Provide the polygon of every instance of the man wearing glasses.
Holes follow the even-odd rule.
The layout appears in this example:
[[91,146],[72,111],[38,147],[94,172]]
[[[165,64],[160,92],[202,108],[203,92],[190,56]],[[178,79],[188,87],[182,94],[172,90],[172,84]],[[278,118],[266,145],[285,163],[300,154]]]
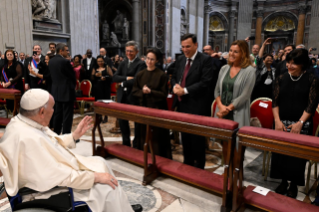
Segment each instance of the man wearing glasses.
[[60,135],[62,130],[62,134],[70,133],[71,131],[73,120],[73,106],[75,98],[75,92],[76,82],[75,73],[71,64],[69,60],[65,59],[69,56],[69,49],[67,45],[59,43],[56,48],[57,55],[49,61],[49,65],[48,65],[52,80],[52,84],[51,93],[55,100],[55,111],[53,117],[53,124],[54,132]]
[[[117,91],[117,102],[121,103],[130,104],[138,104],[137,100],[131,94],[132,88],[134,83],[134,79],[137,73],[142,70],[146,68],[145,62],[144,62],[139,58],[137,57],[138,51],[138,44],[134,41],[127,41],[125,48],[126,57],[123,62],[121,62],[118,68],[113,77],[113,81],[118,83],[119,87]],[[119,123],[122,135],[123,145],[131,146],[130,135],[130,131],[129,124],[127,120],[119,120]],[[133,147],[139,149],[142,148],[138,146],[138,141],[139,129],[138,124],[135,123],[135,137],[133,143]]]

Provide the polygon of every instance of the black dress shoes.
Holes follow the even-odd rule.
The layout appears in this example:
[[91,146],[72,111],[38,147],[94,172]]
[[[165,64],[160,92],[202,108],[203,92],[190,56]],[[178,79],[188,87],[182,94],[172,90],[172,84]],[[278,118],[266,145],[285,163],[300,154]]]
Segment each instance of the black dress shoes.
[[287,196],[292,198],[296,198],[298,193],[298,188],[296,184],[290,183],[290,186],[287,192]]
[[143,209],[142,205],[138,204],[134,205],[131,205],[131,206],[134,211],[135,212],[142,212],[143,210]]
[[279,186],[275,189],[275,192],[279,194],[284,195],[287,193],[288,182],[286,181],[282,181]]

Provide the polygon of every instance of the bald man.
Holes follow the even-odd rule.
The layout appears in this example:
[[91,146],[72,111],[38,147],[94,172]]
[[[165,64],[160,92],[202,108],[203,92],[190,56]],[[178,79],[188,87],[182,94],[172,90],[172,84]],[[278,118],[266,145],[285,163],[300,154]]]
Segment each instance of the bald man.
[[105,63],[106,64],[112,69],[113,65],[113,63],[111,59],[107,56],[107,52],[105,48],[101,47],[103,48],[100,48],[100,55],[103,56]]
[[[26,187],[39,192],[28,195],[24,197],[24,201],[29,201],[35,198],[48,198],[43,196],[45,191],[51,190],[49,196],[64,192],[67,187],[73,188],[74,197],[75,201],[82,201],[86,202],[92,211],[113,211],[120,212],[133,211],[124,192],[121,188],[116,179],[113,172],[104,159],[99,157],[84,157],[75,153],[70,149],[75,148],[75,141],[85,134],[92,126],[92,117],[86,116],[79,124],[73,133],[62,135],[58,135],[49,129],[48,125],[54,110],[53,108],[55,103],[54,98],[46,91],[39,89],[29,89],[22,97],[20,103],[20,113],[10,121],[0,142],[1,153],[0,168],[3,174],[6,190],[10,196],[15,196],[21,187]],[[52,190],[55,186],[64,187]]]

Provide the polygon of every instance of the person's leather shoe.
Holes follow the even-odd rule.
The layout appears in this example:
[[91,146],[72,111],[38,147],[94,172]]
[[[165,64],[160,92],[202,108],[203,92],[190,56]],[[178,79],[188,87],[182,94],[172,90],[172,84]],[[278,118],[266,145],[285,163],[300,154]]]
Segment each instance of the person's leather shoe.
[[138,204],[134,205],[131,205],[132,208],[134,212],[142,212],[143,210],[143,209],[142,205]]
[[284,195],[287,193],[288,182],[286,181],[282,182],[281,182],[279,186],[275,189],[275,192],[279,194]]
[[296,198],[298,193],[298,189],[297,185],[293,184],[290,184],[290,186],[287,192],[287,197],[290,197],[295,199]]
[[314,206],[319,206],[319,202],[314,201],[310,204],[316,205]]

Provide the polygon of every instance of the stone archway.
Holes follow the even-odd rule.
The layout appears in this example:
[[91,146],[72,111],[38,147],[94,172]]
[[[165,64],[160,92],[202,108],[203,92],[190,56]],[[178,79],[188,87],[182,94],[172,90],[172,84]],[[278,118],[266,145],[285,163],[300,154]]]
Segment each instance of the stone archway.
[[228,26],[229,28],[227,20],[224,15],[218,12],[213,12],[209,14],[209,41],[208,39],[209,44],[213,47],[214,51],[225,51],[227,48],[224,41],[227,36]]
[[277,38],[275,42],[270,46],[269,47],[268,51],[271,52],[276,52],[280,49],[289,44],[294,44],[295,42],[297,29],[298,27],[298,19],[296,15],[290,12],[286,12],[282,11],[280,12],[276,12],[269,15],[263,20],[262,27],[262,33],[264,40],[270,37],[274,37]]

